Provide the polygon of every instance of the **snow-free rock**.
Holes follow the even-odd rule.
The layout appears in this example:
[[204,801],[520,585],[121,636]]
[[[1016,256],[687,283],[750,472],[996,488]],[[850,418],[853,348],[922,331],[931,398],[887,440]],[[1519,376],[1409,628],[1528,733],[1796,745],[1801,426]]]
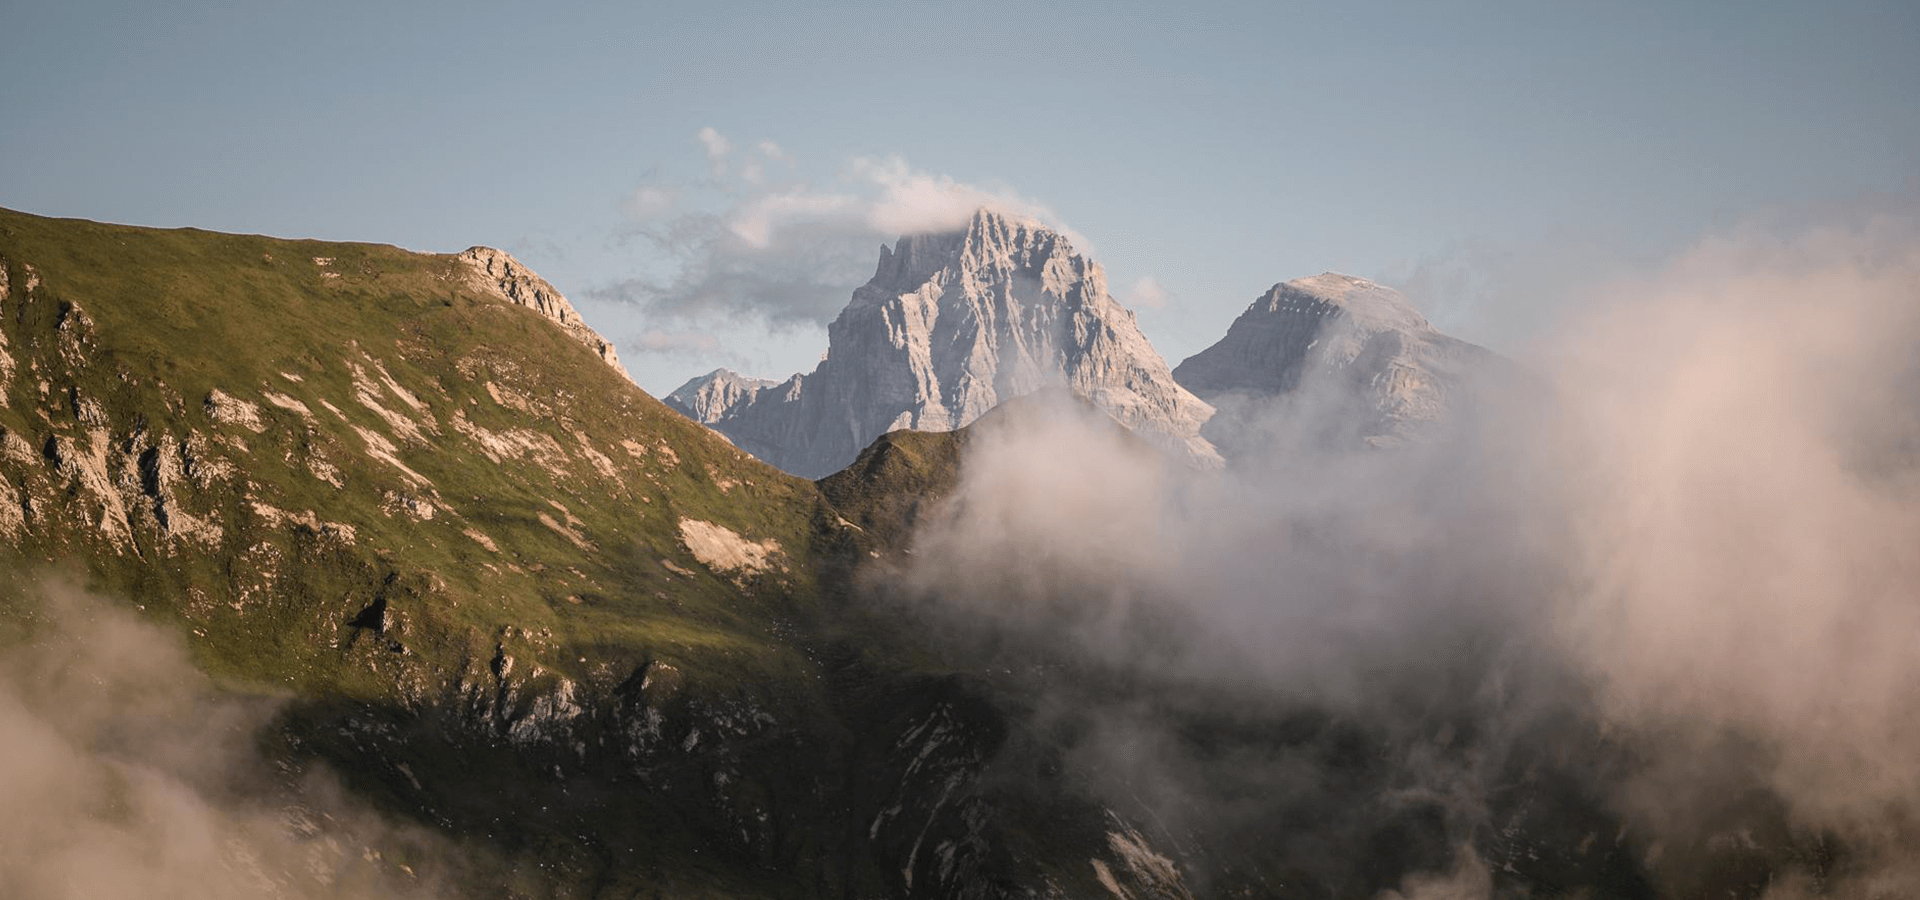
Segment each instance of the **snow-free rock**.
[[711,424],[723,418],[737,407],[750,402],[760,391],[778,383],[771,380],[744,376],[722,368],[690,380],[664,397],[663,401],[698,422]]
[[829,353],[814,371],[774,385],[735,386],[726,370],[689,382],[669,400],[685,413],[709,424],[747,451],[789,472],[814,478],[838,471],[879,435],[898,429],[946,431],[962,427],[1003,401],[1049,386],[1070,388],[1157,446],[1201,466],[1219,465],[1219,455],[1198,431],[1214,409],[1179,385],[1137,326],[1133,314],[1110,297],[1099,265],[1074,251],[1066,238],[1036,223],[983,209],[960,231],[902,237],[892,248],[882,247],[876,272],[829,327]]
[[509,254],[491,247],[476,246],[459,253],[456,257],[470,269],[474,286],[511,304],[529,308],[560,325],[565,332],[584,345],[617,371],[631,379],[619,362],[614,344],[587,326],[569,301],[554,287]]
[[1219,411],[1204,433],[1232,457],[1270,443],[1282,433],[1345,445],[1387,446],[1420,439],[1436,427],[1477,377],[1504,363],[1495,353],[1440,333],[1399,292],[1364,279],[1332,272],[1275,285],[1240,314],[1220,341],[1181,363],[1172,374],[1182,386],[1217,407]]

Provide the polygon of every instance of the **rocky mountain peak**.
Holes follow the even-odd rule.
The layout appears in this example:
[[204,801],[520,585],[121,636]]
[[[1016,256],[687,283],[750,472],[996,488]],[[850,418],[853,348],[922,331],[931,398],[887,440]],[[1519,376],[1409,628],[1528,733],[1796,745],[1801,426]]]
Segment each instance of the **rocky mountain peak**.
[[[1033,221],[983,208],[959,231],[901,237],[890,250],[883,247],[874,276],[829,327],[829,352],[815,373],[737,399],[709,423],[749,452],[793,473],[818,477],[845,467],[871,440],[893,429],[944,431],[964,426],[1005,400],[1051,386],[1067,388],[1086,398],[1150,441],[1204,466],[1219,463],[1217,452],[1198,433],[1213,408],[1180,387],[1126,310],[1109,296],[1099,265],[1074,251],[1067,238]],[[712,374],[682,387],[695,395],[717,382]],[[703,414],[693,403],[669,400],[696,419]]]
[[864,297],[870,302],[883,302],[896,290],[912,290],[942,273],[971,282],[976,294],[983,285],[1024,272],[1041,281],[1051,294],[1063,297],[1075,277],[1099,279],[1099,295],[1105,297],[1104,278],[1096,264],[1076,253],[1068,239],[1032,219],[982,207],[972,215],[965,226],[958,230],[902,236],[891,249],[882,246],[874,277],[867,287],[876,289],[855,295],[856,304]]
[[728,411],[740,403],[749,402],[759,391],[778,383],[771,380],[744,376],[725,368],[721,368],[690,380],[662,399],[670,405],[680,410],[694,420],[709,425],[724,417]]
[[[1244,448],[1271,439],[1276,424],[1339,436],[1336,443],[1355,439],[1372,446],[1413,439],[1441,419],[1447,407],[1479,372],[1494,364],[1495,354],[1437,332],[1401,293],[1363,278],[1329,272],[1277,284],[1256,300],[1234,321],[1221,341],[1181,363],[1173,372],[1179,384],[1223,410],[1208,426],[1207,436],[1224,447]],[[1285,404],[1289,415],[1275,416],[1276,405]]]
[[506,252],[491,247],[473,246],[455,257],[468,267],[473,286],[508,303],[532,309],[560,325],[565,332],[580,342],[624,376],[631,378],[619,362],[614,345],[585,324],[571,303],[553,286]]

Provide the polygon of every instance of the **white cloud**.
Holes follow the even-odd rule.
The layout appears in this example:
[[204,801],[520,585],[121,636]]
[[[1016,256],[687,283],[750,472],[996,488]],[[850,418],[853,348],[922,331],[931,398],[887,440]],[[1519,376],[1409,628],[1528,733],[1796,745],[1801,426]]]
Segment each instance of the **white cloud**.
[[738,326],[756,322],[774,329],[828,324],[845,305],[852,291],[871,274],[878,247],[905,235],[962,229],[974,211],[983,207],[1042,225],[1065,235],[1081,252],[1089,252],[1088,242],[1069,228],[1048,207],[1005,187],[969,184],[943,174],[916,170],[898,155],[852,158],[829,178],[812,179],[798,160],[774,142],[761,140],[739,154],[725,136],[709,126],[698,133],[713,179],[681,189],[641,188],[626,204],[637,233],[667,255],[671,268],[666,278],[636,279],[595,292],[603,297],[633,302],[673,323]]
[[220,900],[266,896],[303,900],[352,896],[403,898],[442,896],[464,865],[460,850],[437,833],[388,819],[351,798],[323,765],[293,779],[279,755],[262,755],[267,735],[278,734],[280,702],[223,691],[199,672],[179,637],[129,612],[131,604],[110,602],[63,584],[9,585],[8,617],[11,628],[0,664],[0,806],[15,812],[0,821],[0,882],[7,897],[193,897]]
[[710,172],[716,178],[724,177],[727,173],[732,146],[730,141],[713,127],[709,126],[700,129],[697,133],[697,137],[703,148],[708,161]]
[[1137,279],[1121,292],[1121,300],[1125,305],[1135,308],[1164,309],[1178,298],[1168,290],[1152,275],[1146,275]]
[[623,206],[627,214],[636,221],[651,221],[663,218],[675,211],[679,201],[680,190],[677,186],[643,185],[630,194]]
[[761,156],[768,161],[791,165],[795,162],[794,158],[776,143],[769,140],[762,140],[756,145]]
[[847,178],[869,189],[873,195],[867,214],[868,225],[878,233],[896,235],[941,231],[962,228],[974,211],[983,207],[1036,222],[1063,234],[1084,253],[1090,251],[1090,242],[1066,226],[1049,207],[1004,188],[987,188],[959,182],[948,176],[915,170],[899,155],[882,158],[855,158],[847,168]]
[[708,358],[721,354],[722,346],[717,336],[707,332],[687,330],[683,331],[672,331],[653,329],[643,332],[632,340],[631,344],[642,352],[678,356]]
[[769,168],[792,169],[795,163],[794,159],[777,144],[771,141],[763,140],[756,144],[752,152],[745,155],[740,164],[739,171],[740,180],[750,185],[759,185],[765,182]]
[[796,191],[787,193],[761,195],[747,201],[730,212],[726,220],[728,231],[754,250],[769,249],[776,229],[799,223],[813,224],[828,223],[848,212],[858,210],[860,198],[847,194],[827,194]]

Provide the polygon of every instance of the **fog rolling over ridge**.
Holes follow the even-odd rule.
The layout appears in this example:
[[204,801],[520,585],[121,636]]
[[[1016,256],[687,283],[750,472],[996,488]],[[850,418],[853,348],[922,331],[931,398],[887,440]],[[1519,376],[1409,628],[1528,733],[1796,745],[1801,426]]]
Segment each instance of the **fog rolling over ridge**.
[[346,794],[328,772],[276,762],[264,749],[279,701],[220,692],[193,665],[180,638],[118,606],[63,584],[26,585],[9,581],[4,589],[25,593],[0,626],[9,643],[0,664],[0,806],[11,812],[0,825],[0,895],[41,900],[132,897],[275,898],[425,898],[455,896],[443,881],[458,870],[460,856],[449,841],[418,826],[396,824]]
[[[957,640],[1043,688],[1032,727],[1064,735],[1091,788],[1111,806],[1157,825],[1191,859],[1218,861],[1213,877],[1307,892],[1303,883],[1413,897],[1503,896],[1521,888],[1690,897],[1734,889],[1771,897],[1920,895],[1920,452],[1920,243],[1912,221],[1882,219],[1848,231],[1708,242],[1655,276],[1617,285],[1528,356],[1545,389],[1494,398],[1432,440],[1383,451],[1337,452],[1271,428],[1266,450],[1215,474],[1170,465],[1083,409],[1017,412],[978,429],[952,497],[924,521],[894,586]],[[1226,845],[1248,823],[1285,824],[1278,839],[1235,861]],[[1400,883],[1369,883],[1368,868],[1406,872]]]

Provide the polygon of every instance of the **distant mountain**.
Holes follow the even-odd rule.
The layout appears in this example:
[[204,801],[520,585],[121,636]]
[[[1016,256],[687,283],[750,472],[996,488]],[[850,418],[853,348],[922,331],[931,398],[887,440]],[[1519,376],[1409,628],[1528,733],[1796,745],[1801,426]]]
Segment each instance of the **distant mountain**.
[[1364,279],[1333,272],[1277,284],[1254,302],[1234,321],[1221,341],[1182,362],[1172,374],[1181,385],[1220,410],[1203,433],[1231,457],[1285,434],[1340,446],[1386,446],[1428,437],[1478,377],[1509,364],[1491,351],[1440,333],[1398,292]]
[[789,472],[816,479],[843,468],[877,437],[894,430],[945,431],[965,426],[998,404],[1048,386],[1064,387],[1087,399],[1155,445],[1202,466],[1219,465],[1219,453],[1198,433],[1213,409],[1176,383],[1166,364],[1138,329],[1134,316],[1109,295],[1100,266],[1074,251],[1065,238],[1036,224],[981,209],[961,231],[903,237],[890,249],[882,247],[876,272],[829,328],[829,354],[814,371],[775,385],[757,384],[724,370],[693,380],[669,396],[667,402],[699,421],[707,422],[743,449]]
[[758,392],[777,383],[771,380],[747,377],[722,368],[690,380],[663,398],[664,402],[698,422],[711,424],[726,416],[732,410],[751,401]]

